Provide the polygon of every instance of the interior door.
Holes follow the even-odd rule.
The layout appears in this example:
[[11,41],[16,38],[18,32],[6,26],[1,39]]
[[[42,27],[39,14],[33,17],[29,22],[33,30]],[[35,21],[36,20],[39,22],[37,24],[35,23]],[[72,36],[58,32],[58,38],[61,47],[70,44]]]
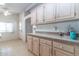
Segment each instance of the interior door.
[[25,32],[26,40],[24,41],[27,41],[27,35],[28,33],[32,33],[32,27],[31,22],[31,18],[27,18],[25,21]]

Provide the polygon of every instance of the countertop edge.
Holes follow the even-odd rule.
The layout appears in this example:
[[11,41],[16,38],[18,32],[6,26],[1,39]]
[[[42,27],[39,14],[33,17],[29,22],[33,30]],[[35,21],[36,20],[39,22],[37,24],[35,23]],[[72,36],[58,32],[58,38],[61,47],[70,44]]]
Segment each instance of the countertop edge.
[[[51,37],[53,38],[46,36],[41,36],[45,34],[40,35],[42,34],[38,34],[28,33],[27,35],[35,36],[36,37],[43,38],[51,40],[55,40],[64,41],[72,43],[77,44],[79,45],[79,40],[69,40],[71,39],[67,40],[63,38],[59,39],[61,38],[57,38]],[[78,42],[77,43],[77,41],[78,41]]]

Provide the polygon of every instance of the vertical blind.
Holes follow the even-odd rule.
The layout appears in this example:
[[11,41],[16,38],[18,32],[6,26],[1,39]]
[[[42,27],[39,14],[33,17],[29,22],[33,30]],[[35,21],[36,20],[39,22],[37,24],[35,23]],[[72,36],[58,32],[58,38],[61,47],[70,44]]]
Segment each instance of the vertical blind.
[[0,23],[0,32],[13,32],[13,23],[1,22]]

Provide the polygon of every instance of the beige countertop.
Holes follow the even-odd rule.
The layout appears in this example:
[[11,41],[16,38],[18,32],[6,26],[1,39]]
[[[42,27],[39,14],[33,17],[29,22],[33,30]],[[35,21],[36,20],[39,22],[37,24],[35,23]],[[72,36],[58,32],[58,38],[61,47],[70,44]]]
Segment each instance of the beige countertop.
[[47,38],[53,40],[53,39],[56,40],[56,39],[59,40],[69,41],[70,42],[79,43],[79,39],[75,40],[72,40],[68,37],[70,36],[62,36],[62,37],[58,35],[54,34],[56,35],[52,34],[47,34],[35,33],[30,33],[27,35],[31,35],[34,36]]

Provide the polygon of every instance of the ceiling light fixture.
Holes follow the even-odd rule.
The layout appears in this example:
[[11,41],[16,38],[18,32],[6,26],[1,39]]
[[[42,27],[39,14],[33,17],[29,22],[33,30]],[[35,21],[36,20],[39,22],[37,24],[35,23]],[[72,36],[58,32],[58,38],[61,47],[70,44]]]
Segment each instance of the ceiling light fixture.
[[4,11],[4,16],[7,16],[11,14],[11,13],[8,12],[10,11]]

